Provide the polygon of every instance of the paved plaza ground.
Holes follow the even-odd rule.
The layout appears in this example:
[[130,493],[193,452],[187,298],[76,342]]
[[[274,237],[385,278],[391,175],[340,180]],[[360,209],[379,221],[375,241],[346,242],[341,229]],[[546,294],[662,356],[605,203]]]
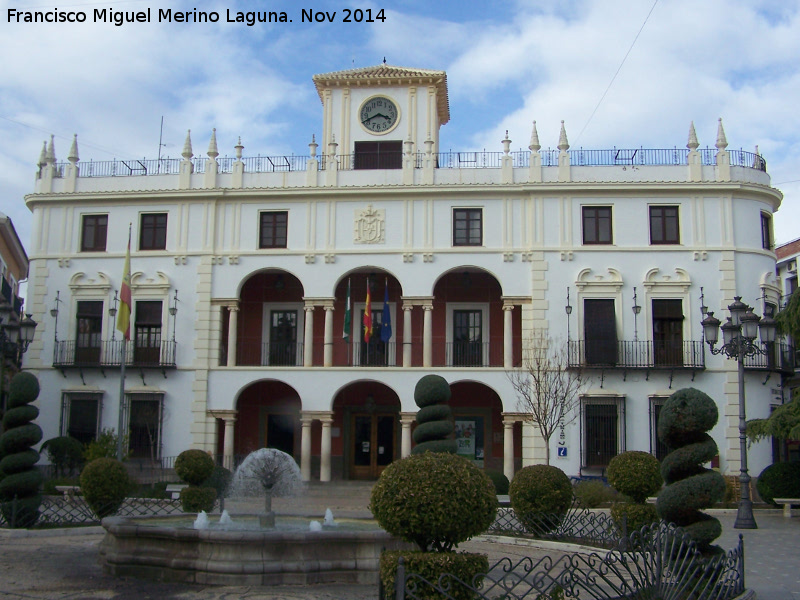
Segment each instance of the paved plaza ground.
[[[60,530],[29,533],[0,530],[0,598],[15,600],[81,600],[85,599],[146,600],[196,599],[201,600],[232,600],[240,598],[251,600],[375,600],[378,596],[377,586],[282,586],[278,587],[238,586],[214,587],[197,585],[156,583],[132,578],[116,578],[104,574],[97,561],[98,547],[103,534],[98,526],[82,530]],[[800,600],[800,515],[790,519],[783,518],[778,510],[755,511],[759,530],[744,530],[747,587],[755,591],[759,600]],[[278,500],[275,507],[279,513],[312,514],[326,501],[339,516],[367,516],[365,489],[358,493],[335,493],[326,498],[322,493],[306,502]],[[479,540],[462,544],[460,549],[490,553],[490,560],[502,555],[537,558],[545,554],[560,555],[559,547],[540,548],[501,544]],[[741,531],[732,529],[736,511],[713,511],[723,523],[724,533],[719,542],[725,548],[733,548]]]

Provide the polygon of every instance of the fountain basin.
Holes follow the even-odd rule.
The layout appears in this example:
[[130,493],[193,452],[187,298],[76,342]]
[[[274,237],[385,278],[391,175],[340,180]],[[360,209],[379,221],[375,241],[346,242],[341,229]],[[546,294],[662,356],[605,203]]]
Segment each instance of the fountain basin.
[[100,547],[99,560],[105,573],[121,576],[132,576],[160,581],[194,583],[209,585],[298,585],[344,583],[377,585],[379,580],[379,557],[383,549],[410,549],[412,545],[395,538],[379,528],[372,530],[348,530],[336,527],[317,532],[305,531],[192,529],[149,517],[109,517],[101,521],[106,533]]

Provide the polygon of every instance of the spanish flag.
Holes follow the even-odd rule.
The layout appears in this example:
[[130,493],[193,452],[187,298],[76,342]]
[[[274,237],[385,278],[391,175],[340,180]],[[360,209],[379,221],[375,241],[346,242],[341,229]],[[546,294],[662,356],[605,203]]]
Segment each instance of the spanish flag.
[[123,333],[124,340],[130,340],[130,319],[132,303],[130,281],[131,283],[130,260],[131,234],[131,226],[129,226],[129,237],[120,292],[120,305],[118,311],[116,329]]
[[370,283],[369,278],[367,278],[367,286],[366,299],[363,319],[364,335],[364,342],[368,344],[372,333],[372,325],[371,306]]

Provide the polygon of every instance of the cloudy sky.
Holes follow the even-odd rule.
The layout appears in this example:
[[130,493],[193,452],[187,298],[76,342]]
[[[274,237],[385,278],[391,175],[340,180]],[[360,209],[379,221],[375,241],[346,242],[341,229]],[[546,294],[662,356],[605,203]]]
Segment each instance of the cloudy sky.
[[[685,148],[690,121],[694,121],[701,147],[714,146],[718,118],[722,116],[730,149],[761,150],[774,184],[786,196],[775,220],[775,238],[782,243],[800,237],[800,0],[521,0],[502,2],[412,0],[376,1],[184,0],[66,1],[53,5],[41,0],[0,0],[0,141],[0,209],[11,217],[24,244],[30,241],[31,218],[22,198],[31,190],[42,142],[54,133],[57,159],[65,160],[73,132],[78,134],[81,161],[157,157],[162,116],[164,156],[179,156],[187,129],[191,129],[196,154],[205,151],[212,126],[216,128],[221,155],[231,155],[240,135],[247,155],[307,154],[311,135],[321,132],[321,106],[310,78],[314,74],[387,62],[393,65],[446,70],[448,76],[452,120],[442,129],[441,150],[499,150],[507,129],[514,149],[526,147],[535,118],[543,148],[556,147],[562,118],[573,148]],[[88,16],[85,23],[26,24],[9,18],[10,11],[51,11],[57,7],[59,12],[82,11]],[[248,25],[226,22],[227,11],[285,11],[292,22]],[[94,10],[143,11],[151,9],[152,23],[93,23]],[[219,23],[158,22],[158,10],[189,11],[218,11]],[[371,23],[342,23],[347,7],[386,17]],[[301,23],[301,8],[333,13],[334,23]]]

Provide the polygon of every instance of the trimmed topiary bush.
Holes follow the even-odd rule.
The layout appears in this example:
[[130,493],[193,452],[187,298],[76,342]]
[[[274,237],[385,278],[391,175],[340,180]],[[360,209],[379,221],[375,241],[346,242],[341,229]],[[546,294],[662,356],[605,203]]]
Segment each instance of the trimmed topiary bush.
[[656,506],[659,517],[683,528],[696,543],[702,552],[720,552],[720,548],[711,546],[711,542],[722,534],[721,522],[698,509],[710,507],[724,498],[726,486],[723,476],[717,472],[704,468],[703,464],[711,460],[718,452],[717,445],[707,433],[717,422],[718,414],[716,404],[708,395],[694,388],[687,388],[676,391],[661,408],[658,427],[659,439],[674,450],[663,459],[661,470],[666,485],[659,493]]
[[190,485],[199,486],[211,476],[214,470],[214,462],[210,455],[203,451],[198,449],[190,449],[180,453],[176,459],[174,468],[177,475],[184,481]]
[[83,465],[84,460],[83,455],[84,448],[80,441],[69,436],[60,436],[48,440],[42,445],[41,450],[46,452],[49,459],[54,468],[57,477],[65,477],[70,475],[75,471],[79,471]]
[[523,468],[515,474],[509,489],[510,502],[516,516],[528,532],[535,534],[546,533],[557,527],[571,506],[573,493],[569,478],[559,468],[549,465],[534,465]]
[[597,508],[607,503],[611,502],[617,497],[617,493],[607,485],[600,481],[594,481],[588,480],[586,481],[580,481],[573,486],[573,493],[575,497],[579,501],[581,508]]
[[459,543],[486,531],[493,521],[498,506],[495,489],[487,474],[467,460],[454,454],[426,452],[391,463],[382,473],[371,494],[370,509],[381,527],[391,534],[418,545],[424,551],[449,552]]
[[630,498],[634,503],[643,504],[647,498],[657,493],[663,484],[663,480],[660,470],[660,463],[656,457],[648,453],[640,451],[628,451],[615,456],[610,462],[606,471],[606,475],[609,483],[614,489]]
[[31,447],[42,440],[42,429],[32,421],[39,415],[39,409],[31,404],[39,395],[39,383],[36,377],[26,372],[19,372],[11,379],[7,404],[8,408],[3,418],[4,433],[0,437],[0,471],[3,475],[0,485],[0,508],[6,520],[15,528],[28,528],[35,524],[39,516],[39,509],[42,499],[39,489],[44,479],[35,466],[39,459],[39,453]]
[[639,530],[659,520],[658,514],[655,505],[650,504],[626,502],[622,502],[613,504],[610,511],[611,516],[613,520],[622,532],[623,521],[625,524],[625,531],[627,535]]
[[759,476],[756,484],[756,488],[763,501],[769,503],[773,503],[774,498],[800,498],[800,461],[793,461],[791,462],[783,462],[770,465],[763,470]]
[[100,518],[115,514],[132,488],[132,482],[124,465],[115,459],[111,458],[98,458],[87,464],[81,473],[80,478],[81,490],[89,506],[95,513]]
[[395,600],[395,580],[399,557],[403,555],[406,572],[412,572],[432,583],[438,583],[441,573],[451,574],[455,578],[447,578],[442,584],[452,586],[446,595],[431,592],[421,581],[417,580],[418,587],[416,591],[420,596],[430,600],[471,600],[476,597],[471,590],[460,585],[458,580],[466,582],[473,586],[478,586],[483,579],[473,580],[475,574],[487,573],[489,568],[487,555],[481,554],[449,552],[448,553],[395,551],[383,551],[380,558],[380,576],[383,586],[386,600]]
[[503,472],[493,469],[486,469],[485,472],[492,481],[497,495],[507,495],[509,491],[510,482]]
[[209,512],[213,509],[217,496],[217,492],[215,488],[211,487],[200,487],[191,485],[182,489],[180,493],[180,497],[182,508],[184,512],[198,513],[202,511]]
[[412,450],[412,454],[418,454],[426,452],[450,453],[455,454],[457,450],[457,442],[451,438],[454,431],[454,424],[451,410],[448,404],[451,394],[449,385],[445,379],[437,375],[430,374],[421,378],[415,387],[414,396],[415,402],[420,409],[417,414],[416,419],[418,424],[413,433],[413,439],[416,445]]
[[203,482],[202,486],[213,488],[217,491],[217,497],[221,498],[225,496],[231,483],[233,474],[229,469],[221,466],[215,466],[210,476]]

